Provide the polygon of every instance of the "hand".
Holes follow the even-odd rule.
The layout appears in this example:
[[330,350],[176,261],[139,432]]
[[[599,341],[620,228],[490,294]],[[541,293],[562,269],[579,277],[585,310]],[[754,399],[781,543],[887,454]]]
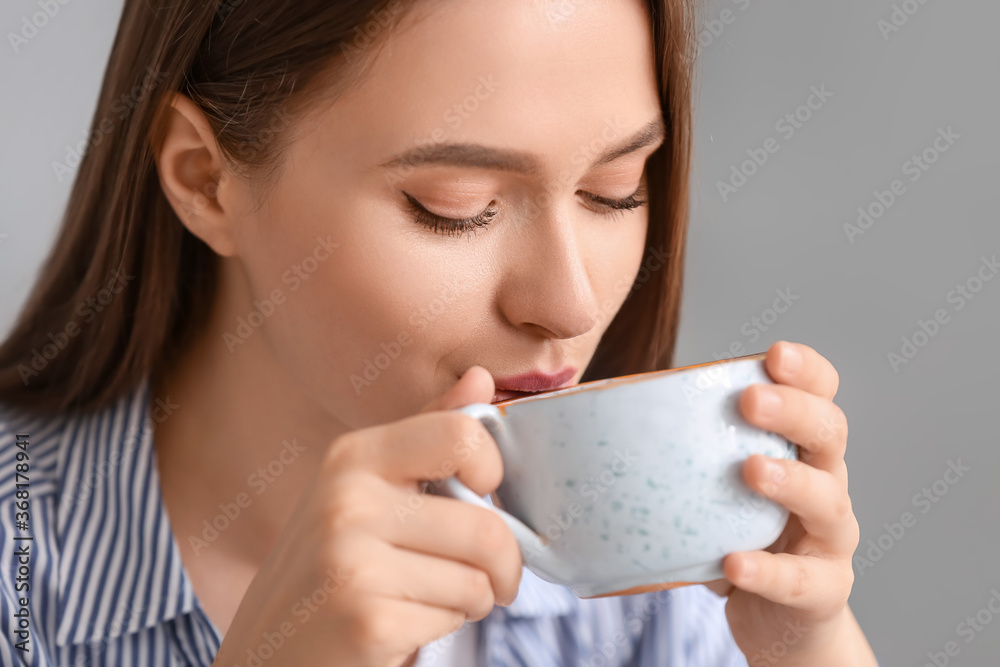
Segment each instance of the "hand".
[[330,664],[357,667],[396,667],[410,663],[419,647],[458,629],[465,621],[483,619],[498,601],[509,605],[517,594],[523,565],[518,545],[503,521],[491,511],[451,499],[421,493],[421,481],[454,475],[478,494],[486,495],[500,485],[504,466],[495,442],[477,419],[447,409],[475,402],[490,402],[495,388],[491,375],[481,367],[472,367],[448,392],[414,416],[393,423],[350,432],[334,441],[299,502],[278,543],[249,586],[213,664],[224,666],[247,663],[249,654],[274,665]]
[[[774,459],[757,454],[747,458],[742,473],[749,487],[788,508],[791,513],[785,529],[775,543],[763,551],[733,552],[724,559],[725,579],[712,589],[727,596],[726,614],[736,642],[752,664],[771,664],[780,657],[783,664],[799,664],[799,659],[825,655],[835,650],[833,638],[843,635],[850,612],[846,605],[854,582],[852,559],[860,534],[848,492],[848,471],[844,460],[848,431],[846,416],[832,400],[838,389],[839,375],[830,362],[808,346],[782,341],[774,344],[766,354],[765,365],[776,385],[756,384],[747,388],[740,397],[741,412],[750,423],[781,435],[799,446],[799,460]],[[776,463],[774,482],[769,476],[767,464]]]

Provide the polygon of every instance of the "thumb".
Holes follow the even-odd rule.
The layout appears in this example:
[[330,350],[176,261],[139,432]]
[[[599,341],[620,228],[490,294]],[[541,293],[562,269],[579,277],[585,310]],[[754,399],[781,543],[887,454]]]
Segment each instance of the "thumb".
[[453,386],[440,396],[430,402],[421,409],[420,413],[438,410],[446,410],[458,408],[474,403],[490,403],[495,393],[495,386],[493,378],[487,370],[481,366],[471,366]]

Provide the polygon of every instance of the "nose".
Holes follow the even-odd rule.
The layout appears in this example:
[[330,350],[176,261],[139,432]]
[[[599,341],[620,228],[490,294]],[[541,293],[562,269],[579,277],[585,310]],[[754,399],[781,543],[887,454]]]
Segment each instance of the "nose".
[[551,338],[567,339],[582,335],[590,331],[598,322],[598,304],[587,267],[588,263],[576,233],[570,216],[548,213],[524,222],[517,230],[508,248],[505,273],[498,295],[500,311],[509,322],[520,329]]

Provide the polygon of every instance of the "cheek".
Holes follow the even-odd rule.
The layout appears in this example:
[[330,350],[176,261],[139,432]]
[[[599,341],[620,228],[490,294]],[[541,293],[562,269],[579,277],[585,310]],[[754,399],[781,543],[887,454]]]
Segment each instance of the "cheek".
[[[279,362],[337,417],[356,428],[410,415],[445,389],[454,369],[440,362],[467,338],[486,311],[470,294],[489,292],[469,279],[477,273],[468,261],[456,261],[453,250],[445,257],[437,245],[421,241],[383,210],[356,203],[349,208],[327,207],[322,214],[268,222],[268,228],[284,231],[260,242],[249,270],[255,296],[266,292],[277,280],[286,298],[268,322],[266,338]],[[321,262],[313,256],[316,250],[335,245]],[[329,221],[322,226],[312,222],[300,224],[296,220]]]
[[464,370],[457,367],[456,350],[470,347],[470,340],[488,311],[470,295],[468,275],[459,276],[460,268],[414,249],[411,242],[394,242],[384,239],[376,252],[364,253],[364,260],[341,267],[331,277],[331,290],[337,292],[336,304],[326,308],[326,316],[336,330],[337,344],[330,352],[331,376],[350,390],[345,396],[358,412],[369,416],[372,423],[380,423],[412,414],[451,385],[454,373]]

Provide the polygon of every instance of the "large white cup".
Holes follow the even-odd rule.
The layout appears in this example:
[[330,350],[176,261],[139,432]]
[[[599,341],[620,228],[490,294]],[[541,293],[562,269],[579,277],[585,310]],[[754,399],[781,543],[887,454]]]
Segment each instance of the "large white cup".
[[459,410],[482,421],[499,446],[505,469],[504,479],[488,503],[452,476],[433,485],[438,493],[486,507],[499,514],[517,537],[525,565],[544,580],[571,587],[578,598],[630,594],[723,578],[722,559],[733,551],[764,549],[777,540],[788,520],[788,509],[751,490],[742,479],[742,464],[753,452],[776,458],[797,459],[797,447],[780,436],[749,425],[738,412],[738,395],[751,383],[771,383],[761,353],[707,364],[596,381],[493,405],[473,404]]

